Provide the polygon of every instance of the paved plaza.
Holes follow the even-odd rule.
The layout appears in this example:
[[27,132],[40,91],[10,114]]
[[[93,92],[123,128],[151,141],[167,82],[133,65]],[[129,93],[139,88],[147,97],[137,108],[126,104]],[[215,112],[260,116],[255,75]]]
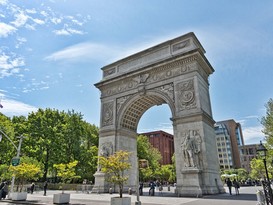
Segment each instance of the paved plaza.
[[[162,192],[156,191],[155,196],[148,196],[148,188],[144,188],[144,196],[140,196],[140,200],[142,205],[199,205],[207,204],[212,205],[230,205],[234,203],[237,205],[257,205],[257,199],[256,194],[257,190],[261,190],[263,187],[240,187],[240,195],[229,195],[228,193],[216,195],[205,196],[201,198],[189,197],[177,197],[174,193],[173,187],[170,192],[165,186]],[[71,193],[70,205],[110,205],[110,197],[119,196],[116,194],[99,194],[95,193],[89,194],[80,192],[72,191],[68,191],[65,193]],[[29,204],[38,205],[53,204],[53,193],[60,193],[60,191],[52,190],[48,190],[47,196],[43,196],[43,192],[36,192],[33,194],[28,194],[27,201],[17,202],[12,201],[8,200],[4,200],[0,201],[0,205],[15,204]],[[138,198],[134,195],[130,195],[131,199],[131,204],[134,205]],[[124,194],[124,196],[129,196],[128,194]]]

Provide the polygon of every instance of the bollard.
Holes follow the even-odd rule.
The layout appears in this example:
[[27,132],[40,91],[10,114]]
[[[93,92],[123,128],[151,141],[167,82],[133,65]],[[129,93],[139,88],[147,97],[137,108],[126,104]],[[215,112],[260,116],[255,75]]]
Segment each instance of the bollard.
[[128,190],[128,194],[131,195],[132,195],[132,189],[130,187]]
[[170,185],[168,185],[168,191],[170,191]]
[[112,188],[110,186],[109,190],[109,194],[112,194],[113,192]]

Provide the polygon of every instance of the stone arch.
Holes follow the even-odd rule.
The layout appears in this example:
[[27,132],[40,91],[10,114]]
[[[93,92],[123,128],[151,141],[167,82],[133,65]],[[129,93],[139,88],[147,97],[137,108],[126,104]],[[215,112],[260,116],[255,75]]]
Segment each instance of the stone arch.
[[[176,191],[178,195],[185,196],[201,196],[204,194],[215,194],[224,192],[223,186],[219,174],[219,167],[216,146],[216,139],[214,129],[214,122],[212,115],[209,92],[209,84],[208,79],[214,70],[205,56],[205,51],[193,32],[170,40],[115,62],[102,68],[103,74],[103,79],[95,85],[101,92],[101,115],[99,139],[99,155],[107,153],[112,153],[119,150],[129,150],[132,154],[130,161],[133,167],[128,171],[129,177],[126,188],[137,189],[138,172],[137,149],[136,145],[137,129],[138,124],[141,117],[147,110],[153,106],[166,103],[171,109],[174,134],[174,146],[176,161],[176,168],[177,184]],[[103,174],[99,168],[95,174],[95,185],[94,190],[98,189],[105,192],[109,190],[109,185],[106,181],[104,173]]]
[[155,91],[148,91],[143,95],[139,95],[137,94],[129,98],[122,106],[117,114],[118,118],[117,120],[118,124],[118,129],[123,128],[131,130],[135,132],[136,132],[138,123],[144,113],[150,108],[154,106],[164,104],[168,104],[171,110],[173,116],[174,110],[174,106],[173,102],[170,98],[170,97],[160,91],[153,90]]

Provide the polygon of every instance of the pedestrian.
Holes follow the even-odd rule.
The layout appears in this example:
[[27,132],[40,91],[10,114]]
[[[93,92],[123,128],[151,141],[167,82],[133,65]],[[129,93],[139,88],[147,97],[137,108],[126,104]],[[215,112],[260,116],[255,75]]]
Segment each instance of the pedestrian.
[[2,181],[0,185],[0,201],[2,198],[2,194],[3,190],[1,189],[3,188],[5,184],[4,185],[4,181]]
[[47,187],[48,185],[47,181],[45,181],[43,186],[44,192],[44,196],[46,196]]
[[240,185],[238,181],[237,182],[235,178],[233,181],[233,187],[234,185],[236,195],[239,195],[239,191]]
[[1,190],[2,190],[2,193],[1,200],[2,198],[5,199],[7,194],[8,194],[8,186],[7,182],[4,182],[4,185]]
[[232,191],[231,190],[232,186],[232,182],[231,182],[230,178],[228,178],[226,183],[229,189],[229,190],[230,195],[232,195]]
[[139,187],[139,194],[142,195],[143,195],[143,182],[140,182]]
[[154,196],[155,194],[155,183],[152,181],[150,184],[149,194],[150,196]]
[[35,186],[34,182],[32,182],[30,189],[31,194],[33,194]]

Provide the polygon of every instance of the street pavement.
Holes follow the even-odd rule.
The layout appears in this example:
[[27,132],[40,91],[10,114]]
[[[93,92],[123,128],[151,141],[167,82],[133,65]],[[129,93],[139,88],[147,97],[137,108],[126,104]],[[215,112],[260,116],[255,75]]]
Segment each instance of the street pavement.
[[[148,196],[148,188],[144,188],[144,195],[140,197],[141,205],[202,205],[206,204],[211,205],[231,205],[231,203],[235,203],[237,205],[257,205],[257,198],[256,194],[257,190],[261,190],[263,188],[261,187],[250,186],[252,187],[240,187],[240,195],[235,195],[235,191],[233,190],[234,194],[229,196],[228,191],[224,194],[203,196],[202,198],[188,197],[177,197],[174,192],[174,188],[172,186],[171,191],[167,191],[167,187],[164,187],[162,192],[156,191],[154,196]],[[101,194],[95,193],[85,193],[73,191],[67,191],[64,193],[70,193],[70,205],[110,205],[111,196],[112,197],[118,196],[118,194],[111,194],[105,193]],[[17,205],[25,204],[40,205],[53,205],[53,194],[60,193],[60,191],[54,190],[47,190],[47,196],[43,196],[43,191],[35,192],[32,194],[28,194],[27,201],[21,201],[1,200],[0,205],[6,205],[10,204]],[[133,195],[123,194],[124,197],[129,196],[131,197],[131,205],[135,205],[137,201],[137,196]]]

